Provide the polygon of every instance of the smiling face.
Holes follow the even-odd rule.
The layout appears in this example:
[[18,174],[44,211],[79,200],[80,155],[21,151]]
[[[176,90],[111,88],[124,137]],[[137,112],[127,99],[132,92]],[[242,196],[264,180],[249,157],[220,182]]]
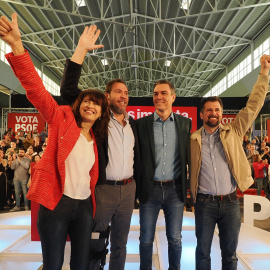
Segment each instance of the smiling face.
[[172,111],[172,105],[175,100],[176,96],[174,93],[173,95],[169,85],[167,84],[157,84],[154,89],[153,98],[153,102],[157,111],[163,113],[167,111],[170,112]]
[[115,115],[116,114],[120,115],[124,113],[128,104],[129,99],[128,94],[128,90],[125,84],[124,84],[120,82],[115,82],[113,85],[111,90],[110,93],[105,93],[105,95],[109,103],[109,107],[112,111]]
[[206,130],[210,129],[214,129],[215,130],[219,125],[222,119],[222,109],[219,102],[217,101],[209,101],[204,104],[204,108],[202,112],[200,114],[201,119],[203,120],[203,124]]
[[101,115],[102,110],[100,105],[97,104],[97,102],[91,100],[89,96],[85,96],[82,101],[79,109],[82,120],[82,122],[87,122],[94,123]]

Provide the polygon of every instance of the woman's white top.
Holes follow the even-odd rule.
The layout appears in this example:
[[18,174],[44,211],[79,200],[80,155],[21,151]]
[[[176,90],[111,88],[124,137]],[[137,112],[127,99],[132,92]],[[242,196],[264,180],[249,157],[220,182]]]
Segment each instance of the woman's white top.
[[88,198],[91,194],[90,185],[91,178],[89,173],[95,161],[95,155],[94,150],[93,141],[89,142],[87,140],[81,133],[80,136],[74,147],[65,161],[65,174],[66,176],[65,181],[64,194],[69,197],[75,199],[84,199]]

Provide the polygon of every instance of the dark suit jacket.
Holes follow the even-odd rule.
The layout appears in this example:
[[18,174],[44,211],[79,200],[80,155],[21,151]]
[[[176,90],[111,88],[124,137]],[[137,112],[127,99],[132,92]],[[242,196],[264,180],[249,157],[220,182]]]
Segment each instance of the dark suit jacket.
[[[81,68],[82,66],[67,59],[65,68],[62,79],[60,88],[61,96],[70,106],[74,102],[81,91],[78,87],[78,84],[81,73]],[[106,167],[109,161],[108,154],[108,138],[106,138],[103,144],[98,146],[99,170],[99,176],[98,180],[97,185],[104,184],[106,179]],[[140,160],[138,140],[136,126],[134,119],[130,116],[129,122],[133,132],[135,138],[134,153],[134,177],[137,183],[138,182],[139,174],[139,168]]]
[[[140,151],[140,180],[137,184],[137,188],[139,193],[139,198],[141,203],[145,203],[147,200],[152,190],[155,171],[156,167],[155,160],[154,129],[153,128],[154,114],[144,117],[140,119],[136,120],[137,129],[139,141]],[[181,173],[180,177],[176,181],[176,183],[179,187],[183,197],[183,200],[186,201],[187,193],[187,179],[186,174],[187,154],[187,150],[188,140],[190,132],[191,126],[191,120],[180,115],[174,114],[177,130],[179,142],[180,162],[181,169]]]

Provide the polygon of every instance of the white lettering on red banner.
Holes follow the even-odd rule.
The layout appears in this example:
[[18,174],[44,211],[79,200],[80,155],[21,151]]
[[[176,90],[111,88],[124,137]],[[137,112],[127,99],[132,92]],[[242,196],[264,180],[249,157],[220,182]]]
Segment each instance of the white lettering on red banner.
[[236,118],[237,114],[231,115],[226,114],[222,115],[222,117],[221,124],[226,125],[224,124],[230,123]]
[[[172,108],[174,113],[181,115],[188,118],[192,120],[192,130],[190,131],[194,131],[197,130],[197,107],[174,107]],[[128,114],[136,120],[145,116],[151,115],[155,110],[155,107],[153,106],[127,106],[127,108],[126,110]]]
[[45,122],[41,115],[37,113],[9,113],[8,116],[8,128],[12,128],[16,133],[20,130],[28,131],[32,131],[37,129],[39,133],[44,129],[45,123]]

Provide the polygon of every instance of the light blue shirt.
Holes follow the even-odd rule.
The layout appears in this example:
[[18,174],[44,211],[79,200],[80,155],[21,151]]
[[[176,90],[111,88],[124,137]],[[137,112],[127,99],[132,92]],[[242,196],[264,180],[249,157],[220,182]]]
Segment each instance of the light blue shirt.
[[202,159],[200,172],[199,176],[199,180],[198,193],[201,193],[215,195],[226,195],[232,193],[236,188],[236,182],[231,172],[228,164],[226,158],[224,150],[219,134],[219,127],[213,134],[209,134],[203,127],[201,136],[202,140]]
[[175,180],[179,177],[181,172],[180,169],[180,159],[178,138],[177,134],[177,130],[173,113],[172,112],[170,116],[165,122],[160,118],[156,112],[154,114],[153,131],[154,129],[155,156],[155,161],[156,167],[155,171],[154,180],[166,181],[167,180]]
[[124,127],[114,116],[114,115],[111,111],[111,115],[109,123],[108,132],[108,154],[109,160],[106,169],[106,178],[112,180],[118,180],[125,179],[129,178],[133,176],[134,154],[134,148],[135,140],[133,132],[131,127],[129,123],[129,116],[125,111],[124,117],[126,124]]

